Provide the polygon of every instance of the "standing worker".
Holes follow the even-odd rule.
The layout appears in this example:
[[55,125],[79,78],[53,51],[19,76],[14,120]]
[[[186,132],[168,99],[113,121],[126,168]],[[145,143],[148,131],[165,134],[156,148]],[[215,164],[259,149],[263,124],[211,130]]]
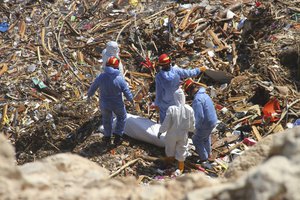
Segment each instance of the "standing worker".
[[102,51],[102,68],[104,69],[106,67],[106,63],[109,57],[113,56],[119,59],[119,70],[121,75],[123,76],[124,74],[124,69],[122,64],[120,60],[119,54],[120,50],[118,46],[118,43],[114,41],[111,41],[106,44],[106,48]]
[[195,119],[195,125],[196,131],[192,138],[193,143],[200,158],[200,162],[206,162],[210,156],[211,152],[211,134],[217,123],[217,116],[215,108],[212,100],[206,93],[206,89],[203,87],[198,88],[191,79],[188,79],[184,85],[185,90],[187,94],[195,97],[192,103],[192,107],[194,111]]
[[194,69],[189,70],[180,68],[176,66],[172,67],[171,65],[171,61],[170,57],[166,54],[162,54],[159,58],[158,63],[161,67],[161,71],[157,74],[155,79],[156,83],[156,93],[155,106],[159,108],[160,116],[160,122],[161,124],[164,120],[168,107],[175,104],[174,96],[174,92],[179,88],[180,84],[180,80],[183,79],[190,77],[198,76],[200,73],[205,71],[206,69],[205,67],[201,67]]
[[185,159],[188,155],[187,143],[188,139],[188,133],[189,131],[193,132],[195,128],[195,121],[193,109],[189,105],[185,104],[185,96],[183,90],[180,88],[174,92],[175,105],[171,106],[167,109],[166,116],[159,130],[158,138],[163,132],[167,132],[165,139],[165,151],[167,158],[166,157],[167,162],[172,162],[175,158],[178,162],[178,167],[181,173],[183,172],[184,168],[184,163]]
[[103,140],[108,146],[111,142],[113,116],[111,115],[114,113],[117,119],[116,126],[114,133],[114,144],[119,145],[122,141],[122,136],[124,132],[125,121],[127,116],[125,106],[123,101],[122,94],[123,93],[128,101],[130,101],[133,105],[133,97],[131,92],[128,87],[128,85],[125,80],[120,74],[118,68],[120,60],[113,56],[108,58],[104,72],[99,75],[95,80],[90,87],[88,91],[88,101],[90,101],[90,97],[93,96],[96,90],[99,89],[100,92],[99,99],[104,129],[104,135]]

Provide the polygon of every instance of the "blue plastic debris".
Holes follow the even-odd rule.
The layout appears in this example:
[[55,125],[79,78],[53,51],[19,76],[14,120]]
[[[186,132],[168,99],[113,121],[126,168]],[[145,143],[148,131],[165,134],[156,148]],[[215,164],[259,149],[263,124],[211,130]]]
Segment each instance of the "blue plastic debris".
[[9,26],[10,25],[6,22],[2,22],[1,24],[0,22],[0,32],[6,32],[8,30]]
[[298,119],[294,122],[293,126],[294,124],[294,128],[296,126],[300,126],[300,119]]
[[244,27],[245,22],[247,19],[248,18],[243,18],[243,20],[242,18],[238,24],[237,29],[240,30]]

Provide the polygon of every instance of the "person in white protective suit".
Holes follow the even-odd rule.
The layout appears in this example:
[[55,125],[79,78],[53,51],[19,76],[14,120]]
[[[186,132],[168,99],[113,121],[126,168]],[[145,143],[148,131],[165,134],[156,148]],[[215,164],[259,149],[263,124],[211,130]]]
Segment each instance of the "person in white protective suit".
[[[102,59],[103,61],[102,66],[100,70],[103,71],[103,70],[106,66],[106,63],[109,57],[113,56],[119,59],[120,60],[120,59],[119,54],[120,50],[118,46],[118,43],[114,41],[111,41],[106,44],[106,48],[102,51]],[[120,61],[119,63],[119,67],[120,75],[124,76],[124,70],[123,65]]]
[[180,88],[175,91],[174,96],[175,101],[176,105],[171,106],[167,109],[166,116],[159,130],[158,138],[162,133],[166,132],[165,143],[165,152],[167,157],[166,160],[168,162],[172,162],[175,158],[178,162],[178,167],[181,173],[183,172],[184,168],[184,163],[185,159],[188,155],[187,143],[188,139],[188,131],[193,132],[195,129],[195,122],[194,113],[192,107],[186,104],[185,103],[185,96],[183,90]]

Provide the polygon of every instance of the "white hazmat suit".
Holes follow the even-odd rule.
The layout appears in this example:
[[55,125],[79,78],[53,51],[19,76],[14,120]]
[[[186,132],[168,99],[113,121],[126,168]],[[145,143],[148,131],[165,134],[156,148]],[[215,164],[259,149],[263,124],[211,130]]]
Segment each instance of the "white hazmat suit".
[[165,148],[166,156],[171,157],[175,157],[175,159],[181,162],[184,161],[188,154],[187,144],[188,138],[188,131],[193,132],[195,129],[195,121],[194,114],[193,110],[191,106],[185,104],[185,96],[183,90],[180,88],[175,91],[174,96],[175,101],[176,105],[171,106],[167,109],[166,116],[160,128],[159,132],[161,133],[166,132],[165,143]]
[[[118,46],[118,43],[114,41],[111,41],[106,44],[106,48],[102,51],[102,60],[103,60],[101,72],[105,68],[106,64],[107,61],[109,57],[114,56],[120,59],[119,54],[120,50]],[[120,73],[122,76],[124,75],[124,71],[123,66],[121,62],[121,60],[119,64],[119,69]]]

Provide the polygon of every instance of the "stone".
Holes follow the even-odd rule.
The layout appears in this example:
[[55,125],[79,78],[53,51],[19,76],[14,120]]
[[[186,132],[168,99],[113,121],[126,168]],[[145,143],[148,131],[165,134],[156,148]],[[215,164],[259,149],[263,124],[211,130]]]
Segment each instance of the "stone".
[[265,161],[258,166],[250,170],[237,180],[223,184],[220,184],[214,187],[198,189],[191,192],[186,195],[185,199],[199,199],[200,196],[202,200],[215,199],[223,200],[236,199],[257,200],[255,199],[265,200],[284,199],[295,200],[299,199],[300,191],[300,170],[299,166],[300,158],[300,128],[293,128],[295,129],[287,130],[281,134],[274,135],[273,141],[270,146],[269,154]]
[[242,155],[238,157],[231,163],[230,164],[228,169],[225,173],[224,176],[227,178],[231,179],[235,179],[240,177],[244,174],[248,172],[248,170],[258,165],[264,161],[269,155],[270,149],[271,149],[271,145],[273,142],[274,135],[270,135],[259,142],[255,145],[248,149],[244,151]]

